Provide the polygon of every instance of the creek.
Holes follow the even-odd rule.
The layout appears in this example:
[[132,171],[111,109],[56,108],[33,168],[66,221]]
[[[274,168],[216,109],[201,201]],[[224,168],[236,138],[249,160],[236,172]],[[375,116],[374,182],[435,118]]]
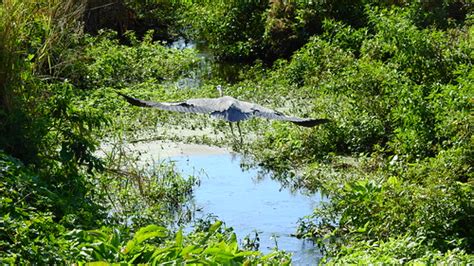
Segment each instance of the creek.
[[233,228],[241,244],[246,235],[253,239],[258,234],[260,251],[267,253],[276,248],[293,253],[292,260],[292,265],[316,265],[322,255],[311,241],[298,239],[292,235],[296,232],[298,219],[306,215],[310,215],[317,204],[322,200],[320,194],[306,195],[282,187],[280,183],[267,176],[262,177],[259,173],[259,169],[243,170],[240,166],[240,156],[233,154],[224,154],[177,156],[169,158],[184,175],[191,175],[198,176],[202,183],[194,191],[194,203],[196,210],[194,214],[195,219],[204,218],[210,215],[215,216],[229,227]]
[[[214,216],[225,223],[229,227],[233,228],[241,244],[243,244],[245,236],[254,241],[258,237],[259,250],[266,254],[276,248],[292,253],[292,265],[316,265],[322,256],[317,248],[311,241],[299,239],[293,236],[296,232],[298,220],[304,216],[312,214],[313,209],[322,201],[321,194],[307,195],[283,187],[281,183],[272,179],[270,175],[261,176],[261,169],[255,168],[245,170],[240,166],[241,156],[229,152],[221,153],[215,153],[185,152],[181,151],[180,155],[172,155],[168,158],[175,163],[177,169],[184,175],[191,175],[199,177],[201,185],[194,190],[194,219],[204,219],[210,216]],[[201,62],[196,68],[177,81],[171,83],[168,85],[186,89],[198,89],[202,84],[202,79],[217,78],[232,83],[238,72],[245,65],[237,63],[227,63],[217,62],[205,47],[199,47],[193,42],[180,38],[169,46],[178,49],[198,48]]]

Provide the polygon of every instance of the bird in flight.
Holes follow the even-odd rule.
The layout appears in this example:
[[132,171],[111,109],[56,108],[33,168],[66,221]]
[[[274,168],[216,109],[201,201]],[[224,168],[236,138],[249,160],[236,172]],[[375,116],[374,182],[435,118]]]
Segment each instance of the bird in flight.
[[200,98],[185,100],[187,101],[169,103],[167,102],[157,102],[141,100],[124,94],[120,92],[116,92],[123,97],[132,105],[143,107],[149,107],[169,111],[188,113],[203,113],[210,114],[211,117],[221,119],[228,121],[233,134],[232,122],[237,122],[237,125],[241,141],[242,143],[242,136],[239,122],[254,117],[258,117],[283,121],[288,121],[303,127],[313,127],[317,125],[329,122],[329,119],[321,119],[303,118],[288,116],[282,113],[262,106],[254,103],[238,100],[229,96],[223,96],[222,88],[219,84],[217,88],[222,96],[218,98]]

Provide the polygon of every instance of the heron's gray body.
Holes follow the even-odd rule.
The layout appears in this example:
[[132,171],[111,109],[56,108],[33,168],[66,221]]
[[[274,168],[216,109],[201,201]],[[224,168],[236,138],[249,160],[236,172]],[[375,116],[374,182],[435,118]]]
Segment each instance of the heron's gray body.
[[163,110],[190,113],[206,113],[211,115],[211,117],[222,119],[231,122],[237,122],[248,119],[252,117],[259,117],[292,122],[299,125],[307,127],[312,127],[319,124],[328,122],[328,119],[320,119],[302,118],[287,116],[277,111],[252,103],[244,101],[241,101],[229,96],[225,96],[217,98],[203,98],[191,99],[181,102],[171,103],[146,101],[135,98],[119,93],[121,95],[131,104],[136,106],[157,108]]

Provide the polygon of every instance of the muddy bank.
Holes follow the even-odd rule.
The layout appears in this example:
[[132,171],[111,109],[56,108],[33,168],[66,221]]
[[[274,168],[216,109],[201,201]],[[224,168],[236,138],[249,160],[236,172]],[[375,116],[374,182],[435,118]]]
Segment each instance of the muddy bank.
[[156,140],[156,141],[141,142],[133,143],[128,145],[130,149],[141,154],[141,160],[146,160],[150,159],[154,160],[161,159],[165,159],[170,157],[181,156],[208,155],[228,154],[232,151],[230,149],[202,144],[187,143],[167,141]]

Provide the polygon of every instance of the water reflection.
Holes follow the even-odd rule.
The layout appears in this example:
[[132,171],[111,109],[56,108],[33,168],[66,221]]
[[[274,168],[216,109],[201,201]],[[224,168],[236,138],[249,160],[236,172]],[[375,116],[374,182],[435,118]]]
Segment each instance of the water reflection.
[[169,47],[172,48],[176,49],[181,50],[188,48],[196,48],[196,44],[192,41],[188,41],[184,38],[183,37],[179,37],[178,39],[170,43]]
[[248,64],[235,62],[224,62],[217,60],[204,44],[197,44],[193,41],[184,39],[183,37],[179,37],[178,39],[170,43],[168,47],[180,50],[189,49],[197,49],[198,53],[197,55],[200,59],[199,63],[197,64],[195,68],[186,73],[178,80],[173,84],[179,88],[189,88],[198,89],[202,84],[202,80],[208,80],[215,79],[224,81],[226,83],[234,83],[238,81],[242,70],[249,67]]
[[175,161],[177,168],[187,175],[198,175],[201,179],[201,186],[195,190],[195,205],[200,211],[195,214],[196,218],[202,218],[212,214],[225,222],[227,226],[233,227],[241,241],[247,235],[253,236],[257,231],[260,241],[260,250],[265,253],[270,252],[277,243],[279,249],[293,253],[293,265],[315,265],[321,256],[311,242],[292,237],[296,230],[298,218],[311,214],[313,209],[322,199],[318,194],[310,196],[291,191],[281,186],[278,182],[268,178],[258,178],[258,169],[251,169],[244,171],[240,168],[240,157],[229,154],[220,155],[203,155],[174,157],[170,159]]

